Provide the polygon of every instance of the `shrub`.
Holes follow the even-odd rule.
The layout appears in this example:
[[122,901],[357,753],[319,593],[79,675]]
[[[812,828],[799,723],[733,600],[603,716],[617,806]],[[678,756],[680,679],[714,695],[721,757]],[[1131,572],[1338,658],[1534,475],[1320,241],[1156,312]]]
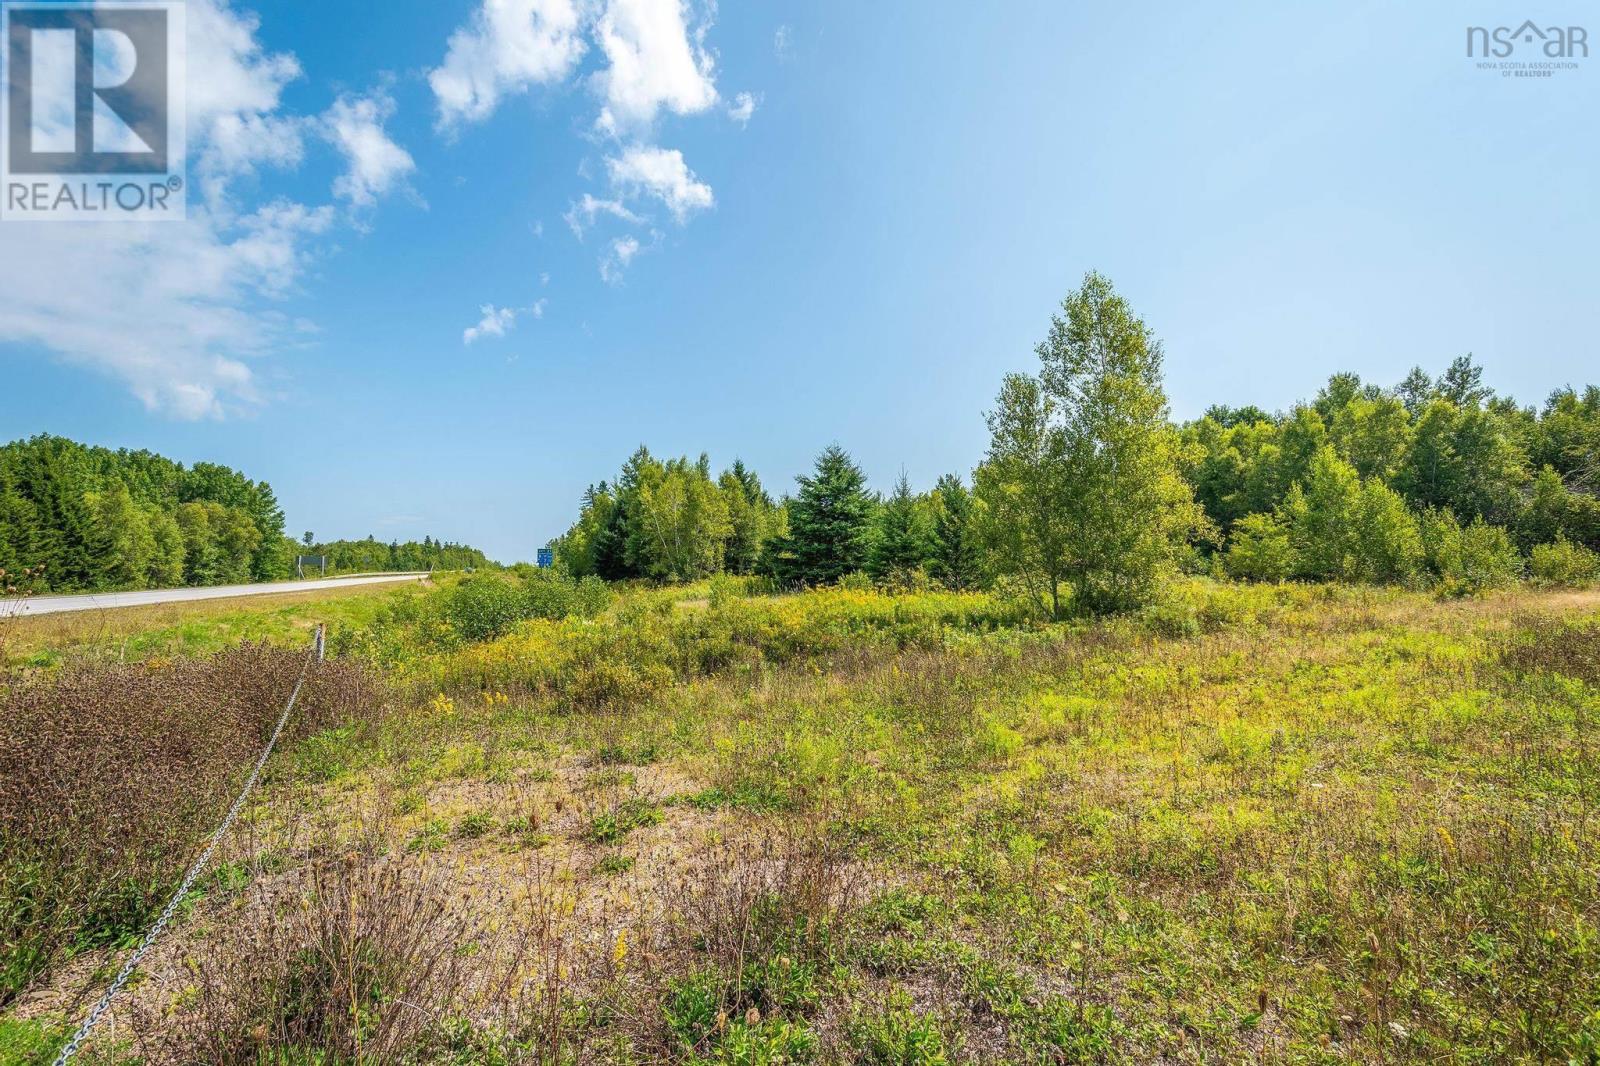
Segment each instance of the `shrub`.
[[942,647],[954,632],[984,631],[1030,624],[1034,616],[1029,604],[985,594],[951,593],[893,596],[874,591],[827,588],[794,595],[757,599],[729,597],[699,610],[675,610],[670,600],[639,592],[600,619],[529,620],[501,639],[456,649],[418,663],[417,682],[439,689],[551,692],[578,708],[618,706],[646,699],[681,681],[761,664],[856,654],[870,647]]
[[448,592],[443,607],[443,615],[456,635],[469,642],[480,642],[500,636],[525,617],[529,606],[526,596],[512,580],[498,575],[481,574],[464,581]]
[[1536,545],[1531,552],[1529,574],[1534,583],[1544,586],[1568,587],[1575,588],[1588,586],[1600,579],[1600,554],[1560,537],[1552,543]]
[[524,580],[522,618],[562,619],[571,616],[589,618],[601,613],[609,604],[611,596],[609,588],[603,580],[591,575],[575,581],[546,570],[535,570]]
[[1434,576],[1439,594],[1447,596],[1476,595],[1488,589],[1502,587],[1515,581],[1521,575],[1521,559],[1505,529],[1487,524],[1479,517],[1464,528],[1450,511],[1430,510],[1423,517],[1423,541],[1428,566]]
[[[141,935],[176,884],[196,842],[216,825],[279,715],[305,659],[301,652],[248,645],[206,659],[122,665],[75,665],[51,676],[12,680],[0,692],[0,1006],[66,952],[127,943]],[[378,687],[356,663],[328,662],[310,671],[284,739],[285,745],[346,722],[374,717],[382,710]]]
[[1421,567],[1424,554],[1418,522],[1399,495],[1376,479],[1368,479],[1362,486],[1356,504],[1352,530],[1354,537],[1351,553],[1353,566],[1347,564],[1345,577],[1374,583],[1402,583],[1411,581]]
[[1228,574],[1236,578],[1259,581],[1280,581],[1289,577],[1296,569],[1295,555],[1286,527],[1274,514],[1258,513],[1244,516],[1234,526],[1224,562]]

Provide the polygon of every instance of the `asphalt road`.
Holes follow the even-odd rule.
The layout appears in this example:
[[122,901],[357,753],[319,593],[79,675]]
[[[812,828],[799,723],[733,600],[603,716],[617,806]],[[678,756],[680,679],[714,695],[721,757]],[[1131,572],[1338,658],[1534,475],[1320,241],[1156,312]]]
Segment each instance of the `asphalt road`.
[[370,584],[420,580],[428,577],[427,573],[394,573],[257,584],[68,595],[45,595],[23,598],[0,599],[0,617],[19,615],[29,616],[76,611],[110,609],[178,602],[259,595],[303,592]]

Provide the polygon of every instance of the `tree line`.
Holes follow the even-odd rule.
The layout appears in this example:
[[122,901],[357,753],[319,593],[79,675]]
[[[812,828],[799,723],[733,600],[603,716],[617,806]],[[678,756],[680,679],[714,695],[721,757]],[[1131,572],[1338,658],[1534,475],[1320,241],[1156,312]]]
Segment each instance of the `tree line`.
[[1538,409],[1492,393],[1470,355],[1457,359],[1435,379],[1419,367],[1391,386],[1336,373],[1312,401],[1275,414],[1253,407],[1215,407],[1184,425],[1172,422],[1162,383],[1162,346],[1106,279],[1092,272],[1063,302],[1037,352],[1038,371],[1008,375],[987,418],[991,445],[969,481],[948,473],[926,492],[913,492],[903,472],[888,495],[871,492],[861,467],[837,444],[826,448],[792,493],[775,499],[741,461],[714,478],[707,456],[661,460],[641,446],[615,479],[587,490],[575,525],[554,543],[560,564],[576,576],[686,581],[719,573],[762,574],[790,586],[828,584],[859,572],[878,582],[933,581],[957,590],[1003,582],[1020,587],[1054,613],[1115,611],[1148,603],[1169,574],[1180,569],[1253,580],[1305,579],[1426,584],[1463,593],[1517,577],[1529,567],[1557,579],[1600,575],[1600,388],[1559,389]]
[[221,464],[202,462],[187,466],[146,450],[110,450],[47,434],[0,446],[0,572],[32,574],[29,585],[36,592],[92,591],[267,581],[292,576],[297,552],[329,554],[331,565],[341,570],[457,568],[487,563],[480,551],[427,538],[421,543],[383,545],[370,541],[335,541],[312,550],[284,535],[284,515],[270,486]]
[[381,542],[371,535],[359,540],[316,541],[312,533],[306,532],[296,550],[298,554],[325,556],[329,573],[396,572],[416,572],[434,570],[458,570],[490,568],[497,565],[480,550],[466,545],[437,540],[429,535],[419,542],[414,540]]

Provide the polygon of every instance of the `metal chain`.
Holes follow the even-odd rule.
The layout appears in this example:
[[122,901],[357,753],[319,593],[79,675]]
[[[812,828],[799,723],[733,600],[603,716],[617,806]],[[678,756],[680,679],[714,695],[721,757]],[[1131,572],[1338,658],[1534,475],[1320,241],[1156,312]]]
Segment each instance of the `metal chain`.
[[201,872],[206,866],[255,785],[283,730],[300,692],[311,662],[322,658],[324,626],[319,626],[289,699],[247,781],[202,853],[192,866],[156,921],[124,965],[105,993],[85,1017],[77,1030],[53,1062],[52,1066],[65,1066],[106,1012],[115,996],[120,992],[154,942],[165,929]]

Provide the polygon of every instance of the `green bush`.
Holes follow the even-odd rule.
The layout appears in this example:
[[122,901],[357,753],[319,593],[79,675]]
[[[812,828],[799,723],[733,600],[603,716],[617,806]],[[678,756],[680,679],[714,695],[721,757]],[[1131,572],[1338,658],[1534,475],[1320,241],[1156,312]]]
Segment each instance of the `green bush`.
[[1282,581],[1295,571],[1296,557],[1284,524],[1274,514],[1258,513],[1245,516],[1235,524],[1224,561],[1227,573],[1236,578],[1259,581]]
[[1530,577],[1535,584],[1550,587],[1585,587],[1600,580],[1600,554],[1560,537],[1554,543],[1535,545],[1532,550],[1529,569]]
[[1489,525],[1479,517],[1465,527],[1447,510],[1431,510],[1422,517],[1423,541],[1428,566],[1434,577],[1437,589],[1442,596],[1461,596],[1474,595],[1515,582],[1521,576],[1522,560],[1506,531],[1501,527]]
[[548,570],[534,570],[524,581],[522,618],[560,619],[570,616],[586,618],[599,614],[610,604],[610,591],[605,582],[597,577],[589,576],[576,581],[556,574]]
[[525,616],[528,606],[527,595],[508,578],[485,574],[472,577],[447,592],[442,614],[456,635],[467,642],[482,642],[502,635]]

